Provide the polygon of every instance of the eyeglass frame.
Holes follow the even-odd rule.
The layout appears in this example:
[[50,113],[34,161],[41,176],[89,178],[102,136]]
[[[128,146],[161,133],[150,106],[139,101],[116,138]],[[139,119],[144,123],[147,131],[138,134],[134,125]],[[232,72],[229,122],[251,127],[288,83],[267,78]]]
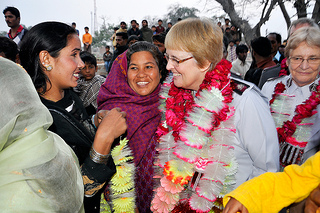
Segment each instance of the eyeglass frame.
[[[302,59],[300,63],[294,63],[297,61],[293,62],[293,64],[298,65],[300,65],[306,60],[309,65],[312,65],[310,64],[314,65],[320,62],[320,57],[311,57],[306,59],[301,57],[289,57],[289,59],[291,62],[292,64],[292,60],[290,59],[295,58],[297,58]],[[311,59],[315,59],[318,61],[314,61],[311,63],[308,61]]]
[[171,60],[170,59],[175,62],[173,65],[175,65],[175,63],[177,63],[176,66],[177,68],[179,65],[180,64],[193,58],[195,57],[191,56],[187,58],[179,60],[176,59],[171,57],[166,53],[164,53],[164,55],[167,61]]

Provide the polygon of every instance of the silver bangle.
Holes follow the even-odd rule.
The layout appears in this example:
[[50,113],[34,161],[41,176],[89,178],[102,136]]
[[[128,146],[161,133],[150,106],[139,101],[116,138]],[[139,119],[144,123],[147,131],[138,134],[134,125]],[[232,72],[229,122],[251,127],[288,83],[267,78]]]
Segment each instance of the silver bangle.
[[107,164],[109,156],[110,156],[110,154],[104,155],[101,154],[95,151],[95,150],[92,146],[89,153],[89,155],[91,160],[96,163],[103,164]]

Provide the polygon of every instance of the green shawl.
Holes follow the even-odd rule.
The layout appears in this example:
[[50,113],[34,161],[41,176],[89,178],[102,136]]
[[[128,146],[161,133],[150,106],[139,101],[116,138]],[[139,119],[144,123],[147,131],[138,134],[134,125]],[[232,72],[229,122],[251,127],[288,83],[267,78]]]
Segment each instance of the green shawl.
[[73,152],[65,142],[57,135],[47,130],[52,123],[52,118],[46,107],[42,104],[31,80],[25,70],[21,68],[16,64],[6,59],[0,57],[0,139],[0,206],[1,212],[79,212],[83,211],[83,183],[77,159]]

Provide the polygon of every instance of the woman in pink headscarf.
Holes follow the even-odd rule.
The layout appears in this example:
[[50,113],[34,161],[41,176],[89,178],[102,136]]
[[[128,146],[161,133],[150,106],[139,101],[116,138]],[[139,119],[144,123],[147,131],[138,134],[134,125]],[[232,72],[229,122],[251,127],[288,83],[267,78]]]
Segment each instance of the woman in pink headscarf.
[[109,110],[117,106],[127,113],[127,121],[128,127],[126,136],[129,141],[128,145],[133,152],[134,162],[136,169],[135,182],[136,198],[136,202],[139,212],[150,212],[150,204],[152,199],[153,189],[153,161],[156,150],[155,132],[160,121],[160,113],[158,109],[159,103],[160,80],[166,76],[161,72],[165,72],[165,67],[162,54],[155,46],[147,42],[137,42],[128,49],[128,51],[119,56],[112,65],[111,71],[101,88],[97,99],[98,103],[98,110]]

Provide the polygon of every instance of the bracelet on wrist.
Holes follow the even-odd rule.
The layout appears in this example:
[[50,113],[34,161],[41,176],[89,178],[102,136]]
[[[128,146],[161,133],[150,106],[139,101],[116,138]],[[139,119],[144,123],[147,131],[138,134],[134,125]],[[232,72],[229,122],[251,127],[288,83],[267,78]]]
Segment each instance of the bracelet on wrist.
[[97,129],[96,125],[95,124],[95,120],[94,122],[95,115],[93,115],[91,119],[93,126]]
[[91,160],[96,163],[103,164],[107,164],[109,156],[110,156],[110,154],[104,155],[101,154],[95,151],[95,150],[92,146],[89,153],[89,155]]

